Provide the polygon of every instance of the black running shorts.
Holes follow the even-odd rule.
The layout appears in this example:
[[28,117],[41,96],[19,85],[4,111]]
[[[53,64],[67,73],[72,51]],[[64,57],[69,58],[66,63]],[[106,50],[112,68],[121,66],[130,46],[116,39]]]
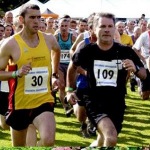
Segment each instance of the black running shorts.
[[40,106],[36,108],[32,109],[28,109],[14,110],[8,111],[6,117],[6,123],[14,129],[17,130],[22,130],[27,128],[29,124],[31,124],[35,117],[36,117],[42,113],[47,111],[52,112],[54,111],[54,103],[45,103]]

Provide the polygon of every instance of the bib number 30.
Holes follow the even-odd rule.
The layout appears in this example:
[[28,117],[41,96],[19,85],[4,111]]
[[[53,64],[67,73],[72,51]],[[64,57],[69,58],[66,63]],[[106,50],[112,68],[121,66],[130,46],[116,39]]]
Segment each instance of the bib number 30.
[[34,81],[30,84],[33,86],[41,86],[43,82],[43,80],[42,76],[38,76],[37,78],[37,76],[33,76],[32,79]]

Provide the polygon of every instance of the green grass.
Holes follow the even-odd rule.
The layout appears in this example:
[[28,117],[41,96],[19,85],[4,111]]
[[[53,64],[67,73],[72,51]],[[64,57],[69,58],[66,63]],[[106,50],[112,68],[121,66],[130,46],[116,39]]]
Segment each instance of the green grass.
[[[119,134],[117,146],[122,147],[129,147],[129,146],[133,147],[137,147],[148,146],[150,143],[150,100],[145,101],[141,100],[137,92],[131,92],[129,88],[128,89],[128,93],[126,97],[126,101],[127,107],[123,124],[123,128],[121,133]],[[55,109],[56,123],[57,130],[56,131],[56,139],[55,146],[72,146],[76,147],[77,146],[81,146],[86,147],[90,145],[90,143],[97,137],[93,137],[89,139],[86,139],[82,137],[80,131],[79,132],[80,125],[74,115],[68,118],[64,116],[64,111],[62,108],[61,104],[58,103],[58,104]],[[5,131],[0,129],[0,147],[11,147],[11,142],[10,135],[9,131]]]
[[141,100],[139,96],[136,92],[130,92],[129,88],[128,90],[128,95],[126,96],[127,108],[123,124],[123,128],[121,134],[119,135],[118,144],[120,146],[146,146],[150,145],[150,100]]

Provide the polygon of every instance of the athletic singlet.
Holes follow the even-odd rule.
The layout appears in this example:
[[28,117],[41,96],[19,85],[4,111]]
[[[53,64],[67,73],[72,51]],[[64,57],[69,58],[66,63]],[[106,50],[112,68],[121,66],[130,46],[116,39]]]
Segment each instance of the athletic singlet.
[[54,102],[54,99],[51,94],[50,85],[51,63],[51,59],[50,52],[46,44],[43,34],[40,32],[38,32],[39,39],[39,43],[36,48],[32,48],[27,45],[23,40],[19,34],[14,35],[14,37],[19,46],[21,52],[19,60],[15,63],[17,64],[9,67],[9,71],[16,70],[17,68],[21,68],[23,64],[26,64],[31,63],[32,69],[29,73],[21,78],[10,79],[9,82],[10,87],[9,102],[9,109],[30,109],[35,108],[46,102]]
[[70,60],[70,56],[69,52],[71,47],[73,43],[72,42],[72,33],[69,33],[68,38],[66,41],[63,41],[60,33],[58,33],[58,43],[61,49],[61,52],[60,63],[69,64]]

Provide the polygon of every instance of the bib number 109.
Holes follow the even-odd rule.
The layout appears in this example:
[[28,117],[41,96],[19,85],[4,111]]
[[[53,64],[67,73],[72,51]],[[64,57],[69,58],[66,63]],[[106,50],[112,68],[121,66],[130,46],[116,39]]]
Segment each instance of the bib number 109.
[[98,80],[101,76],[103,79],[112,79],[114,74],[114,71],[112,70],[105,70],[107,69],[102,70],[98,69],[97,76]]

